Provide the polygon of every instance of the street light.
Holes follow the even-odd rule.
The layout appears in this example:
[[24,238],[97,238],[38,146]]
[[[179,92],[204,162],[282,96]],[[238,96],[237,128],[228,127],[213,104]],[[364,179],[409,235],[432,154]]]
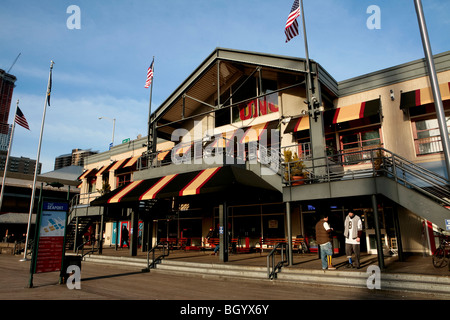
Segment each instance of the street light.
[[105,119],[112,120],[113,122],[112,140],[110,148],[114,145],[114,137],[115,127],[115,123],[116,119],[115,118],[113,119],[106,117],[99,117],[99,121],[101,119]]

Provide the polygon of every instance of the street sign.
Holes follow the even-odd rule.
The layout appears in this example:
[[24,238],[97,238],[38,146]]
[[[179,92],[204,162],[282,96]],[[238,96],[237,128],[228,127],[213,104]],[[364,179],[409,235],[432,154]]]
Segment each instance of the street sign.
[[130,142],[130,138],[129,138],[122,140],[122,143],[125,143]]
[[48,272],[61,271],[63,262],[65,237],[66,233],[66,227],[68,208],[68,202],[60,202],[44,201],[36,220],[37,226],[36,224],[35,245],[38,250],[33,250],[33,254],[30,269],[30,280],[29,287],[32,287],[33,274],[38,273],[44,273]]

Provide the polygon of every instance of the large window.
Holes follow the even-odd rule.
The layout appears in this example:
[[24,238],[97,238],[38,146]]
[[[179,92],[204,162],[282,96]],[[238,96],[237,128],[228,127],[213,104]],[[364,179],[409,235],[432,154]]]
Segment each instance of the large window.
[[[416,121],[413,124],[414,137],[416,152],[417,155],[424,155],[428,154],[437,153],[443,151],[438,121],[437,119],[429,119]],[[450,117],[446,118],[447,127],[450,128]]]
[[373,129],[361,131],[354,131],[350,133],[342,133],[340,136],[341,150],[345,153],[351,153],[344,157],[343,161],[349,165],[354,164],[358,164],[364,159],[370,158],[370,155],[363,151],[373,149],[382,145],[380,134],[380,130],[378,129]]

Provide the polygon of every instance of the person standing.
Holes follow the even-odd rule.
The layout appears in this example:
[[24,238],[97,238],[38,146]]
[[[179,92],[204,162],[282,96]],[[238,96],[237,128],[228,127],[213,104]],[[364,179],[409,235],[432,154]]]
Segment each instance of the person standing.
[[[362,224],[361,220],[359,216],[354,214],[353,210],[349,210],[349,213],[345,219],[344,224],[345,249],[348,261],[347,268],[360,268],[360,241],[362,233]],[[353,264],[352,253],[354,253],[355,257],[355,264]]]
[[332,265],[332,243],[331,232],[334,230],[330,226],[328,222],[328,215],[323,215],[315,227],[316,231],[316,240],[320,247],[320,253],[322,265],[323,270],[333,270],[337,269]]

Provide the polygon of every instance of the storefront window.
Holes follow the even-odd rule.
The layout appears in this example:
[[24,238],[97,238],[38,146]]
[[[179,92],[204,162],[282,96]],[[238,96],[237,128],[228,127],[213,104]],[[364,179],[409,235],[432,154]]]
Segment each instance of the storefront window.
[[368,153],[364,152],[366,150],[372,149],[382,145],[379,128],[374,130],[370,130],[353,132],[348,134],[342,134],[340,137],[341,144],[341,148],[342,152],[352,154],[345,155],[343,161],[348,165],[359,164],[366,159],[368,159],[372,156]]
[[[429,119],[425,120],[415,121],[413,125],[415,142],[416,152],[417,155],[422,155],[436,153],[443,151],[440,134],[439,125],[437,119]],[[446,118],[447,127],[450,127],[450,117]]]

